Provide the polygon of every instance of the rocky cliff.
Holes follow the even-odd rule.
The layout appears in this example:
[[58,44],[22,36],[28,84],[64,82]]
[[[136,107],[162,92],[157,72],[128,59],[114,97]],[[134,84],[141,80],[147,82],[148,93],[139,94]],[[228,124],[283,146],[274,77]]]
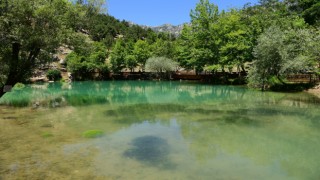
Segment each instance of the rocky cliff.
[[157,32],[166,32],[176,35],[174,36],[178,36],[180,35],[183,28],[183,24],[175,26],[175,25],[168,24],[164,24],[164,25],[153,27],[149,27],[153,30]]
[[[180,35],[183,28],[184,24],[178,25],[167,24],[164,24],[159,26],[154,26],[138,25],[141,27],[145,29],[148,29],[149,28],[156,32],[163,32],[170,33],[176,36],[179,36]],[[131,22],[128,23],[131,25],[137,25]]]

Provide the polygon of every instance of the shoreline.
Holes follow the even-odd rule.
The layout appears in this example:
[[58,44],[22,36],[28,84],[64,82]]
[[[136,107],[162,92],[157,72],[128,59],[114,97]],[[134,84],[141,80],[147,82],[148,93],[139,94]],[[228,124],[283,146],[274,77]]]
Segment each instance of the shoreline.
[[320,85],[315,86],[314,88],[303,91],[305,92],[311,94],[319,98],[320,98]]

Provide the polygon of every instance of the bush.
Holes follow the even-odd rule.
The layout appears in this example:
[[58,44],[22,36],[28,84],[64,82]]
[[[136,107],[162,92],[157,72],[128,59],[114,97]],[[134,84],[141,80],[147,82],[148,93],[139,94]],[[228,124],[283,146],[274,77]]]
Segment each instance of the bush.
[[62,78],[61,73],[59,70],[55,69],[51,69],[50,71],[49,69],[46,75],[47,77],[50,81],[55,80],[60,80]]
[[153,72],[158,72],[158,73],[174,71],[175,69],[178,65],[178,63],[168,58],[164,57],[151,57],[153,58],[149,58],[146,62],[146,70]]
[[15,84],[13,88],[13,90],[21,90],[26,87],[25,86],[23,83],[22,83],[19,82]]

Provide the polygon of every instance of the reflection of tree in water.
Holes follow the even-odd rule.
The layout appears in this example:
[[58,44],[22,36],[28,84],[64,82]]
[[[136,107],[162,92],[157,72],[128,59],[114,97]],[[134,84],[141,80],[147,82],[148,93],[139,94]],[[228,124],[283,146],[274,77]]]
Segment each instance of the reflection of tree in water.
[[168,156],[170,152],[170,148],[166,140],[159,137],[153,136],[144,136],[133,139],[132,144],[132,148],[129,149],[125,151],[123,155],[126,157],[132,158],[137,160],[148,165],[156,166],[157,167],[166,169],[170,169],[174,168],[174,166],[172,162],[171,163]]
[[284,108],[278,106],[274,107],[258,107],[251,109],[246,109],[228,110],[224,111],[196,109],[192,113],[204,114],[202,116],[188,115],[194,119],[189,121],[185,119],[180,120],[181,130],[182,135],[188,143],[190,151],[195,155],[198,161],[202,162],[206,162],[210,159],[217,159],[221,158],[221,154],[232,157],[236,154],[249,160],[259,164],[263,164],[266,166],[272,166],[275,161],[279,161],[286,172],[297,175],[301,170],[309,173],[311,177],[315,175],[315,171],[311,171],[315,164],[319,162],[319,156],[313,152],[320,145],[312,140],[304,138],[306,134],[312,132],[315,137],[319,136],[319,133],[315,133],[314,128],[318,128],[320,123],[313,122],[315,117],[308,116],[305,112],[300,109]]
[[45,105],[48,100],[65,99],[67,104],[74,106],[83,106],[95,104],[119,104],[164,103],[168,104],[173,103],[189,103],[197,106],[209,101],[212,102],[217,102],[242,108],[245,102],[246,109],[256,105],[275,105],[282,104],[287,106],[300,107],[307,107],[319,104],[319,99],[308,96],[304,94],[301,96],[295,94],[275,93],[264,93],[247,90],[246,88],[231,86],[219,86],[205,85],[193,83],[168,82],[134,81],[130,82],[122,81],[110,82],[74,82],[70,84],[66,83],[59,83],[41,84],[46,88],[36,88],[29,86],[20,91],[14,91],[6,94],[2,99],[2,104],[17,106],[27,106],[32,105],[35,101]]
[[[67,83],[48,83],[45,89],[40,89],[29,87],[20,92],[13,92],[6,95],[7,96],[6,104],[17,104],[20,106],[26,106],[31,104],[36,98],[36,101],[45,101],[52,98],[49,97],[57,98],[57,97],[66,99],[68,104],[74,106],[82,106],[96,104],[103,104],[108,103],[112,104],[141,103],[164,103],[177,102],[181,103],[188,102],[201,102],[210,98],[217,99],[218,92],[222,92],[218,95],[223,99],[225,95],[224,90],[228,91],[230,87],[218,87],[185,83],[173,82],[135,82],[74,82],[69,84]],[[18,96],[15,95],[18,94],[20,98],[17,100],[13,98]],[[21,92],[23,92],[23,98],[21,98]],[[211,89],[215,93],[211,94]],[[21,99],[21,103],[19,103],[18,100]],[[236,91],[235,89],[230,91]],[[10,103],[11,101],[15,103]]]
[[112,117],[116,118],[116,122],[121,123],[128,124],[132,124],[140,122],[147,121],[145,120],[151,121],[155,120],[158,117],[162,115],[172,114],[185,112],[186,107],[182,105],[174,104],[135,104],[133,105],[119,106],[117,109],[111,110],[106,111],[105,114],[107,117]]

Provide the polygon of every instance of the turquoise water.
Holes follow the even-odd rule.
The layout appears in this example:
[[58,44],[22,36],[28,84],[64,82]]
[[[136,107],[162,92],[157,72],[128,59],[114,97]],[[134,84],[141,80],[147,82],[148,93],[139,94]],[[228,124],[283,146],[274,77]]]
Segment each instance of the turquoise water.
[[[306,93],[274,93],[249,90],[243,87],[206,85],[186,82],[152,82],[146,81],[120,82],[87,82],[36,84],[6,94],[0,100],[0,179],[169,179],[320,179],[320,122],[319,99]],[[95,138],[86,138],[85,133],[91,130],[98,130],[104,132]]]

